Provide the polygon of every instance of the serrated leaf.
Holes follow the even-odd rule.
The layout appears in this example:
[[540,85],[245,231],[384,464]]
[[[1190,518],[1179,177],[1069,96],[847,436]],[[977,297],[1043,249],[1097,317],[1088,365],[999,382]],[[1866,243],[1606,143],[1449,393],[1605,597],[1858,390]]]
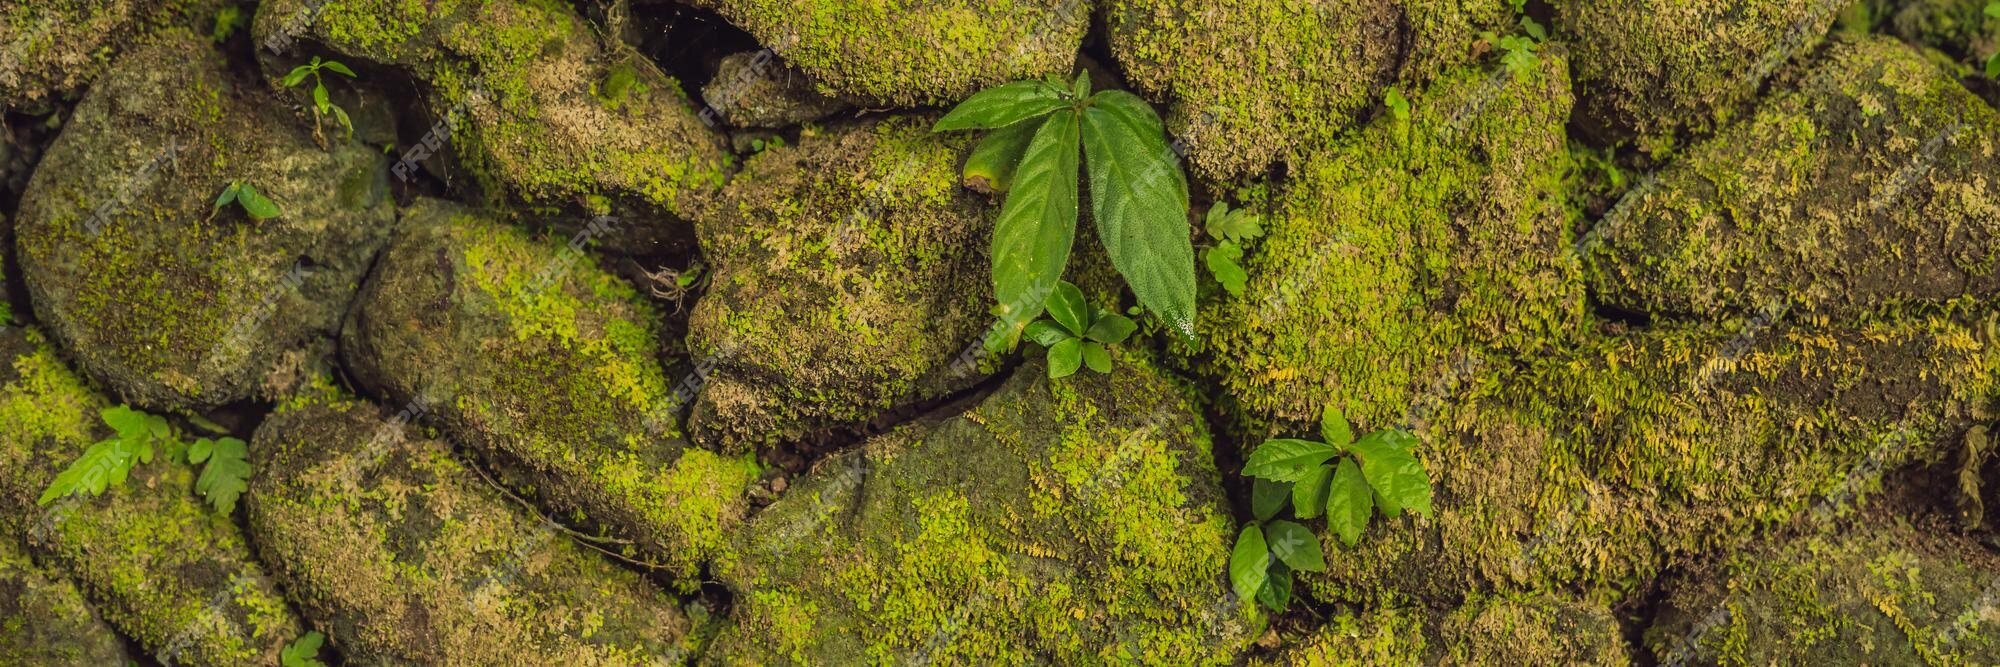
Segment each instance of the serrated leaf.
[[1196,287],[1193,251],[1188,222],[1188,186],[1177,157],[1168,145],[1156,113],[1139,98],[1123,91],[1110,90],[1099,93],[1083,114],[1083,144],[1088,157],[1091,200],[1100,240],[1115,267],[1144,305],[1187,341],[1195,339]]
[[148,415],[123,405],[105,409],[100,411],[100,418],[122,438],[135,438],[150,434]]
[[1025,336],[1030,340],[1044,347],[1049,348],[1064,340],[1074,337],[1069,331],[1052,320],[1046,319],[1040,319],[1028,325],[1025,331]]
[[1210,273],[1231,296],[1241,296],[1247,286],[1247,272],[1240,266],[1239,262],[1243,254],[1242,248],[1232,241],[1223,241],[1216,246],[1207,250],[1203,254],[1205,264]]
[[1261,478],[1252,478],[1251,505],[1254,517],[1260,521],[1266,521],[1276,516],[1283,508],[1291,493],[1292,483],[1274,481]]
[[1332,466],[1320,465],[1292,485],[1291,499],[1294,515],[1301,519],[1310,519],[1320,516],[1326,505],[1329,485],[1333,472]]
[[1210,235],[1220,240],[1232,241],[1239,244],[1262,236],[1261,217],[1241,209],[1231,209],[1226,202],[1217,202],[1210,210],[1204,219],[1204,226]]
[[1394,429],[1371,433],[1355,441],[1350,447],[1360,459],[1361,473],[1383,502],[1386,515],[1388,508],[1409,509],[1427,517],[1431,515],[1431,485],[1427,474],[1420,463],[1408,450],[1416,439],[1410,433]]
[[1074,112],[1062,111],[1051,115],[1037,131],[1015,173],[1014,184],[995,223],[992,242],[992,277],[999,306],[996,313],[1007,327],[1000,347],[1011,350],[1023,327],[1042,313],[1044,300],[1051,293],[1066,267],[1074,238],[1078,206],[1078,124]]
[[1091,308],[1079,288],[1066,281],[1059,281],[1044,303],[1050,316],[1076,337],[1082,337],[1087,331],[1090,324]]
[[249,216],[254,220],[260,221],[278,217],[282,214],[278,207],[249,184],[244,184],[239,194],[239,202]]
[[1268,565],[1270,558],[1265,539],[1259,526],[1254,523],[1245,527],[1239,534],[1230,558],[1230,574],[1232,589],[1239,598],[1245,600],[1255,599],[1268,579]]
[[980,141],[967,159],[962,172],[965,185],[975,190],[992,193],[1003,193],[1011,189],[1013,174],[1040,124],[1032,121],[1022,121],[991,131]]
[[1085,365],[1096,372],[1108,374],[1112,368],[1112,362],[1107,350],[1102,344],[1091,341],[1085,341],[1082,346],[1083,360]]
[[357,75],[344,64],[337,61],[327,60],[320,65],[324,68],[339,73],[349,77],[354,77]]
[[319,651],[325,637],[321,633],[314,631],[309,631],[285,647],[281,651],[281,667],[325,667],[324,663],[318,659]]
[[1280,561],[1272,561],[1263,589],[1259,591],[1258,602],[1274,612],[1283,612],[1288,605],[1291,598],[1293,579],[1290,569]]
[[1334,448],[1323,443],[1296,439],[1271,439],[1263,442],[1251,454],[1243,469],[1243,474],[1275,481],[1296,482],[1310,474],[1312,468],[1319,466],[1338,453]]
[[1103,313],[1097,317],[1085,335],[1088,339],[1109,345],[1113,345],[1121,343],[1128,339],[1136,330],[1137,326],[1133,320],[1122,315],[1111,313]]
[[246,487],[253,468],[245,459],[246,449],[245,443],[239,439],[226,437],[214,441],[212,452],[196,482],[196,491],[202,494],[218,512],[227,515],[232,513],[238,499]]
[[1048,349],[1049,378],[1054,379],[1059,379],[1073,374],[1081,367],[1083,340],[1072,337],[1063,340]]
[[973,95],[955,107],[932,127],[933,132],[975,129],[997,129],[1046,115],[1072,105],[1062,96],[1063,90],[1041,81],[1020,81],[987,89]]
[[1323,408],[1320,423],[1321,433],[1325,441],[1337,447],[1344,447],[1353,442],[1352,427],[1338,406],[1329,404]]
[[1531,17],[1524,16],[1520,19],[1519,24],[1525,33],[1536,41],[1539,42],[1547,40],[1547,34],[1545,28]]
[[1273,521],[1265,526],[1265,536],[1272,553],[1292,570],[1298,571],[1319,572],[1325,570],[1324,557],[1317,537],[1303,525],[1288,521]]
[[1326,519],[1328,526],[1344,545],[1351,547],[1357,543],[1373,514],[1372,492],[1352,458],[1342,457],[1335,466],[1326,498]]

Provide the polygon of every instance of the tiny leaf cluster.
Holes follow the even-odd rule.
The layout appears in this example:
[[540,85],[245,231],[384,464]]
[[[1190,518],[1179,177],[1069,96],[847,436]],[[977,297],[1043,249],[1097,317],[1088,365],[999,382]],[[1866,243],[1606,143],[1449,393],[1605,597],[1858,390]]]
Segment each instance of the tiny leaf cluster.
[[1354,546],[1376,512],[1393,519],[1406,511],[1431,517],[1432,487],[1427,472],[1411,452],[1416,437],[1400,429],[1379,430],[1357,438],[1341,411],[1330,407],[1323,412],[1320,426],[1323,442],[1300,439],[1268,439],[1251,452],[1242,472],[1253,480],[1252,509],[1255,520],[1240,532],[1229,561],[1232,588],[1241,599],[1254,599],[1273,611],[1281,611],[1289,604],[1293,571],[1323,571],[1326,563],[1317,537],[1304,525],[1277,517],[1289,505],[1296,520],[1324,517],[1328,527],[1346,547]]
[[337,61],[323,59],[314,55],[308,63],[295,67],[279,81],[282,86],[289,88],[299,86],[309,75],[314,83],[311,92],[314,108],[314,133],[321,146],[325,147],[325,140],[319,129],[321,118],[331,114],[344,127],[349,137],[353,135],[354,128],[346,112],[340,107],[330,101],[329,91],[325,86],[321,71],[331,71],[353,79],[357,76],[349,67]]
[[1248,275],[1241,265],[1247,245],[1264,235],[1260,217],[1240,209],[1233,210],[1224,202],[1217,202],[1206,214],[1204,227],[1207,233],[1216,240],[1215,245],[1203,251],[1204,263],[1213,277],[1231,296],[1241,296],[1247,284]]
[[230,182],[218,197],[211,213],[211,219],[230,203],[237,203],[251,219],[258,222],[281,216],[282,212],[279,207],[260,192],[252,185],[239,179]]
[[1048,350],[1048,377],[1055,379],[1069,376],[1085,365],[1098,373],[1110,373],[1112,362],[1107,347],[1123,342],[1138,328],[1131,319],[1087,303],[1079,288],[1066,281],[1060,281],[1045,303],[1045,308],[1052,318],[1037,320],[1026,328],[1027,337]]
[[38,504],[45,505],[68,496],[99,496],[111,488],[123,485],[136,465],[151,463],[160,450],[173,460],[201,466],[195,489],[221,514],[233,513],[238,499],[246,489],[252,470],[245,458],[246,446],[242,440],[230,437],[216,439],[200,438],[190,445],[182,441],[177,431],[165,418],[123,406],[101,410],[100,419],[114,431],[112,436],[92,444],[74,461],[56,476],[38,499]]
[[319,659],[319,650],[324,641],[322,633],[315,631],[308,631],[281,650],[281,667],[326,667],[325,663]]

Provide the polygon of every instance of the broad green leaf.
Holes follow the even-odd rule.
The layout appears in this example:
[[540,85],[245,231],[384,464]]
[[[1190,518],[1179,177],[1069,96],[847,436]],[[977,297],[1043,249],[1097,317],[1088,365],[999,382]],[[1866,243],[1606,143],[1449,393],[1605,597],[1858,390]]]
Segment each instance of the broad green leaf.
[[328,60],[322,63],[323,68],[354,78],[356,74],[344,64],[337,61]]
[[1274,561],[1267,576],[1263,589],[1259,591],[1258,602],[1274,612],[1283,612],[1288,605],[1291,598],[1293,578],[1290,569],[1281,561]]
[[324,663],[318,659],[319,651],[324,639],[321,633],[314,631],[309,631],[281,650],[281,667],[325,667]]
[[1291,497],[1294,513],[1298,518],[1307,519],[1318,517],[1326,506],[1329,483],[1333,473],[1333,467],[1325,465],[1315,466],[1305,477],[1293,483]]
[[1230,576],[1233,590],[1239,598],[1247,601],[1255,598],[1263,587],[1268,578],[1269,553],[1261,528],[1253,522],[1240,532],[1230,558]]
[[280,82],[282,86],[287,88],[295,86],[303,80],[312,70],[311,65],[301,65],[294,68],[283,77]]
[[933,126],[933,132],[975,129],[996,129],[1043,116],[1070,106],[1071,102],[1063,98],[1063,90],[1041,81],[1020,81],[983,90],[960,103]]
[[1353,442],[1352,427],[1339,407],[1333,404],[1329,404],[1323,408],[1320,424],[1321,433],[1325,441],[1337,447],[1344,447]]
[[1984,7],[1984,12],[1988,17],[2000,18],[2000,1],[1990,2]]
[[1112,362],[1107,350],[1102,344],[1092,341],[1085,341],[1083,345],[1083,360],[1086,366],[1097,372],[1107,374],[1111,372]]
[[996,314],[1006,326],[1002,347],[1011,350],[1023,327],[1042,313],[1044,300],[1053,290],[1067,263],[1074,238],[1077,214],[1079,152],[1077,146],[1078,123],[1074,112],[1062,111],[1051,115],[1037,131],[1015,173],[1014,182],[995,224],[992,242],[992,276],[999,305]]
[[1317,538],[1309,529],[1298,523],[1287,521],[1272,521],[1264,529],[1269,547],[1274,555],[1291,569],[1298,571],[1318,572],[1326,570],[1321,548]]
[[122,438],[135,438],[150,434],[149,421],[147,414],[122,405],[100,410],[100,418]]
[[1155,312],[1187,341],[1194,338],[1196,287],[1193,250],[1188,225],[1188,187],[1177,157],[1169,147],[1155,112],[1135,95],[1114,90],[1101,92],[1083,114],[1083,143],[1088,157],[1092,207],[1101,242],[1114,265],[1145,307]]
[[1313,468],[1319,466],[1338,453],[1334,448],[1323,443],[1296,439],[1271,439],[1263,442],[1251,454],[1243,469],[1243,474],[1277,481],[1296,482],[1311,474]]
[[1291,483],[1273,481],[1261,478],[1253,478],[1251,500],[1253,514],[1258,521],[1266,521],[1276,516],[1283,508],[1291,492]]
[[1090,97],[1091,89],[1091,84],[1088,69],[1078,71],[1071,88],[1071,92],[1075,98],[1080,100]]
[[199,438],[190,446],[187,452],[188,462],[192,464],[199,464],[207,460],[213,451],[215,442],[207,438]]
[[1248,274],[1239,264],[1244,251],[1234,242],[1224,240],[1214,247],[1207,249],[1203,254],[1204,263],[1213,277],[1231,296],[1240,296],[1247,287]]
[[1997,52],[1988,58],[1985,64],[1985,70],[1986,76],[1990,79],[2000,79],[2000,52]]
[[249,184],[244,184],[239,194],[239,202],[250,217],[259,221],[278,217],[281,213],[278,207]]
[[225,437],[214,442],[212,454],[204,465],[196,483],[196,491],[202,494],[218,512],[227,515],[232,513],[238,499],[246,488],[252,469],[245,459],[246,447],[244,442],[236,438]]
[[1124,342],[1136,330],[1137,326],[1130,318],[1114,313],[1103,313],[1093,323],[1085,337],[1092,340],[1109,345],[1114,345]]
[[326,112],[330,103],[329,98],[328,91],[323,84],[316,84],[312,91],[312,96],[316,109],[322,113]]
[[1075,337],[1063,327],[1050,319],[1040,319],[1028,325],[1025,331],[1026,338],[1046,348],[1049,348],[1064,340]]
[[1431,487],[1429,479],[1421,464],[1408,450],[1415,440],[1414,436],[1400,430],[1392,429],[1371,433],[1355,441],[1349,448],[1359,457],[1362,474],[1384,502],[1386,515],[1388,507],[1413,510],[1428,518],[1431,514]]
[[1532,18],[1524,16],[1520,20],[1519,24],[1525,33],[1538,42],[1547,40],[1547,34],[1545,28]]
[[238,195],[238,184],[232,183],[225,188],[215,202],[214,209],[219,211],[224,206],[235,201]]
[[1328,526],[1345,546],[1351,547],[1355,545],[1371,518],[1374,510],[1370,488],[1352,458],[1344,457],[1337,462],[1326,499],[1326,519]]
[[1079,288],[1066,281],[1059,281],[1045,302],[1046,309],[1053,319],[1064,326],[1073,336],[1082,337],[1089,329],[1091,308]]
[[1083,342],[1080,338],[1067,338],[1048,349],[1049,378],[1056,379],[1066,377],[1075,373],[1081,367]]
[[1032,121],[1015,123],[989,132],[977,145],[964,165],[963,176],[965,185],[975,190],[986,192],[1003,193],[1010,189],[1014,172],[1040,124]]

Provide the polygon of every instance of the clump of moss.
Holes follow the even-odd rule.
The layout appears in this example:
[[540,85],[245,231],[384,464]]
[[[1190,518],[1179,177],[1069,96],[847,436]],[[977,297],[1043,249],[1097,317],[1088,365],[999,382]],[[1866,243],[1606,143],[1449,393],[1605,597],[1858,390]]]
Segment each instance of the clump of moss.
[[100,665],[125,664],[129,659],[122,641],[113,630],[95,616],[77,588],[61,573],[37,565],[22,547],[16,531],[10,529],[0,536],[0,665],[27,667],[35,665]]
[[683,383],[671,383],[658,359],[660,314],[628,284],[595,266],[584,250],[554,241],[533,239],[525,232],[449,203],[423,199],[404,212],[402,233],[380,260],[344,334],[348,360],[361,384],[402,404],[418,400],[447,432],[502,467],[519,472],[540,498],[563,516],[606,528],[639,547],[635,555],[692,586],[697,566],[721,543],[723,527],[736,523],[747,509],[744,491],[761,472],[754,457],[723,457],[688,445],[681,436],[680,415],[690,397]]
[[266,559],[307,614],[339,641],[345,658],[364,662],[425,663],[628,665],[683,662],[689,653],[690,620],[665,595],[636,575],[577,545],[560,527],[532,518],[456,461],[445,443],[420,436],[407,426],[378,418],[374,407],[342,396],[280,411],[260,426],[251,446],[257,476],[249,505],[250,522]]
[[894,118],[804,131],[798,146],[769,149],[750,160],[710,212],[698,217],[696,230],[713,273],[707,294],[698,302],[689,323],[689,346],[694,357],[716,359],[715,369],[690,419],[696,440],[730,449],[796,438],[814,430],[864,422],[897,406],[939,397],[977,382],[982,376],[960,358],[977,344],[991,320],[986,251],[994,210],[959,186],[958,162],[970,145],[964,139],[932,134],[924,118]]
[[2000,291],[2000,200],[1990,189],[2000,178],[2000,115],[1908,46],[1889,38],[1872,38],[1836,45],[1792,86],[1711,140],[1697,145],[1622,201],[1584,241],[1591,285],[1598,298],[1623,309],[1660,314],[1754,313],[1774,309],[1848,316],[1905,303],[1933,302]]
[[65,368],[47,343],[32,330],[8,329],[0,337],[0,422],[11,426],[0,434],[0,504],[16,539],[23,539],[42,560],[68,573],[107,621],[155,655],[179,664],[230,665],[275,663],[280,648],[303,632],[274,585],[256,563],[236,525],[193,494],[194,470],[164,457],[134,468],[124,485],[98,497],[64,499],[45,507],[35,503],[43,488],[91,443],[110,434],[96,414],[108,405]]
[[1232,596],[1223,577],[1234,527],[1222,499],[1205,429],[1188,393],[1137,356],[1127,356],[1111,376],[1088,374],[1051,382],[1037,360],[1021,368],[996,392],[962,415],[909,425],[828,460],[744,528],[716,571],[739,595],[732,626],[724,630],[711,654],[751,665],[785,660],[840,664],[912,660],[1010,662],[1045,659],[1061,663],[1225,664],[1252,639],[1260,621],[1251,605]]
[[1576,602],[1549,595],[1493,596],[1475,593],[1449,613],[1435,613],[1413,608],[1391,606],[1365,612],[1338,614],[1297,644],[1284,650],[1277,661],[1257,663],[1315,667],[1356,667],[1386,665],[1625,665],[1630,662],[1619,625],[1604,606]]
[[0,108],[23,109],[65,97],[83,88],[104,70],[114,54],[147,34],[174,23],[191,25],[222,3],[209,0],[48,0],[10,3],[0,7]]

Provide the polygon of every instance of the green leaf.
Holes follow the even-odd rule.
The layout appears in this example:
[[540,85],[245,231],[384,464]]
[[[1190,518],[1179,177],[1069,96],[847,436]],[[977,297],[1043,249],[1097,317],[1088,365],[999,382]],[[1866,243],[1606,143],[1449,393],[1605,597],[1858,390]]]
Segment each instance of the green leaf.
[[196,490],[204,496],[218,512],[227,515],[233,513],[237,500],[246,488],[252,469],[245,459],[246,449],[244,442],[237,438],[225,437],[214,442],[213,451],[196,482]]
[[1046,319],[1040,319],[1028,325],[1025,333],[1026,337],[1045,348],[1050,348],[1062,341],[1074,338],[1073,334],[1052,320]]
[[207,460],[214,450],[215,441],[206,438],[198,438],[189,448],[187,452],[188,463],[199,464]]
[[1194,256],[1188,225],[1188,185],[1175,153],[1168,146],[1156,113],[1139,98],[1123,91],[1110,90],[1099,93],[1083,114],[1083,143],[1088,157],[1092,207],[1102,245],[1143,305],[1156,313],[1187,341],[1194,338],[1196,284],[1194,272]]
[[1369,487],[1360,470],[1351,458],[1344,457],[1336,464],[1326,499],[1326,513],[1328,526],[1345,546],[1353,547],[1371,519],[1374,508]]
[[1385,103],[1394,118],[1398,120],[1408,120],[1410,116],[1410,101],[1396,88],[1392,87],[1385,93]]
[[285,647],[281,651],[281,667],[325,667],[324,663],[318,659],[319,651],[325,637],[320,632],[310,631]]
[[1334,448],[1323,443],[1296,439],[1271,439],[1263,442],[1251,454],[1244,467],[1243,474],[1277,481],[1296,482],[1311,474],[1313,468],[1319,466],[1338,453]]
[[1274,561],[1271,566],[1263,588],[1258,592],[1258,602],[1274,612],[1283,612],[1288,605],[1291,597],[1293,579],[1290,569],[1281,561]]
[[122,405],[100,410],[100,418],[122,438],[135,438],[152,434],[150,415]]
[[1314,572],[1325,571],[1325,563],[1318,539],[1309,529],[1298,523],[1287,521],[1273,521],[1266,525],[1264,531],[1272,553],[1292,570]]
[[1414,510],[1419,514],[1427,517],[1431,515],[1431,488],[1430,481],[1420,462],[1408,452],[1415,441],[1414,436],[1401,430],[1391,429],[1371,433],[1355,441],[1350,447],[1360,459],[1361,473],[1385,503],[1385,514],[1396,515],[1388,511],[1389,507]]
[[999,305],[996,313],[1008,326],[1001,347],[1011,349],[1021,329],[1043,311],[1043,301],[1053,290],[1066,266],[1074,238],[1077,214],[1079,152],[1077,148],[1078,123],[1074,112],[1063,111],[1051,115],[1037,131],[1016,171],[1013,186],[996,221],[992,243],[992,276]]
[[1984,12],[1987,16],[1995,18],[2000,18],[2000,1],[1993,2],[1989,2],[1984,8]]
[[1071,102],[1064,99],[1062,89],[1040,81],[1020,81],[983,90],[960,103],[933,126],[933,132],[975,129],[996,129],[1043,116],[1070,106]]
[[1073,336],[1080,337],[1084,336],[1090,325],[1091,308],[1078,287],[1066,281],[1059,281],[1045,301],[1046,310],[1054,320],[1064,326]]
[[349,77],[356,77],[355,73],[345,65],[337,61],[327,60],[322,63],[322,67]]
[[1341,409],[1333,404],[1329,404],[1323,408],[1320,424],[1321,433],[1326,442],[1343,448],[1353,442],[1352,428]]
[[240,191],[238,200],[245,211],[252,219],[260,221],[278,217],[281,213],[278,207],[249,184],[244,184]]
[[218,211],[224,206],[235,201],[239,195],[239,183],[231,182],[222,192],[214,204],[214,210]]
[[1072,337],[1067,338],[1048,349],[1049,378],[1056,379],[1066,377],[1075,373],[1081,367],[1083,340]]
[[1091,89],[1091,83],[1088,71],[1089,70],[1085,69],[1078,72],[1071,87],[1071,92],[1075,99],[1085,99],[1090,97]]
[[1086,341],[1083,345],[1083,361],[1086,366],[1099,373],[1110,374],[1112,367],[1112,361],[1105,347],[1101,343]]
[[1985,64],[1985,74],[1990,79],[2000,79],[2000,52],[1997,52],[1988,58]]
[[1547,34],[1545,28],[1532,18],[1524,16],[1520,20],[1519,24],[1525,33],[1538,42],[1547,41]]
[[1217,202],[1207,213],[1204,220],[1204,228],[1213,238],[1235,242],[1239,244],[1261,237],[1264,232],[1261,226],[1261,217],[1241,209],[1231,209],[1226,202]]
[[1280,482],[1259,478],[1253,478],[1251,501],[1253,515],[1260,521],[1265,521],[1274,517],[1284,508],[1285,502],[1290,496],[1292,485],[1286,482]]
[[1333,473],[1333,467],[1325,465],[1321,465],[1313,468],[1308,474],[1292,485],[1291,500],[1294,513],[1298,518],[1307,519],[1318,517],[1326,506],[1330,480]]
[[313,68],[309,65],[301,65],[294,68],[280,80],[282,86],[287,88],[295,86],[302,81],[307,75],[311,73]]
[[1108,345],[1113,345],[1121,343],[1128,339],[1136,330],[1137,326],[1133,320],[1122,315],[1111,313],[1105,313],[1097,317],[1085,335],[1086,338]]
[[1253,523],[1240,531],[1230,558],[1230,574],[1232,589],[1239,598],[1247,601],[1256,597],[1268,579],[1268,564],[1270,559],[1263,533],[1257,524]]
[[346,112],[339,105],[329,105],[329,110],[344,129],[350,139],[353,133],[353,126]]
[[312,97],[316,108],[322,113],[326,112],[330,104],[328,91],[323,84],[316,83],[312,91]]
[[1213,277],[1231,296],[1241,296],[1247,286],[1247,272],[1238,264],[1244,253],[1241,247],[1234,242],[1225,240],[1206,250],[1203,254],[1204,263]]
[[964,184],[968,187],[982,192],[1004,193],[1010,189],[1014,173],[1036,131],[1042,124],[1034,122],[1019,122],[989,132],[977,145],[967,160],[963,169]]

